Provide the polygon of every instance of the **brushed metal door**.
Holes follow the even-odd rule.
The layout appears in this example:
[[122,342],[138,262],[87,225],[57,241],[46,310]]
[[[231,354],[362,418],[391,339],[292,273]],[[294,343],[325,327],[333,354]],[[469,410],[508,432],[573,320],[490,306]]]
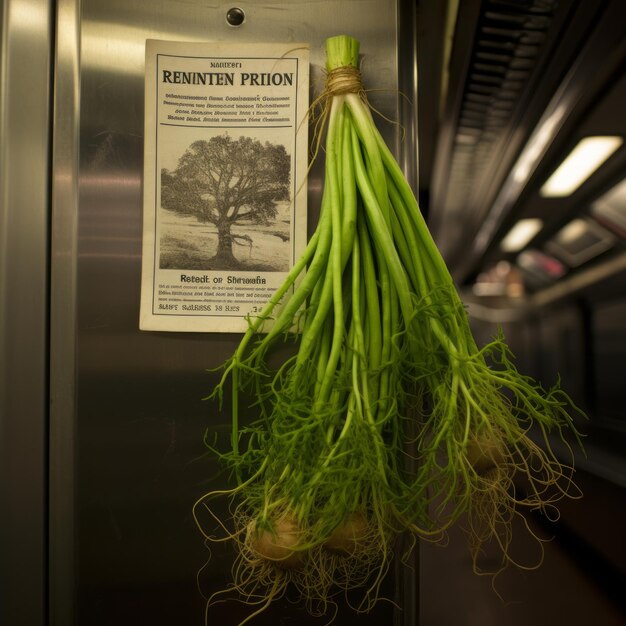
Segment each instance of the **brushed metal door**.
[[[218,434],[229,430],[226,414],[203,401],[217,379],[207,372],[230,356],[239,337],[231,335],[140,332],[138,326],[141,263],[144,45],[147,38],[186,41],[302,41],[310,43],[313,95],[323,82],[323,41],[330,35],[348,33],[360,39],[365,56],[364,81],[378,90],[371,98],[377,110],[390,119],[406,116],[398,94],[400,32],[411,32],[411,10],[400,30],[401,6],[393,0],[359,0],[203,2],[199,0],[62,0],[58,3],[52,244],[51,501],[51,623],[66,626],[143,624],[198,625],[204,622],[205,601],[197,587],[196,575],[205,594],[227,585],[232,557],[228,547],[215,547],[210,559],[192,519],[191,505],[209,486],[224,485],[226,480],[202,444],[205,430]],[[278,602],[256,621],[260,624],[323,623],[307,616],[299,605]],[[235,602],[214,606],[208,615],[209,624],[236,624],[250,611]],[[372,614],[358,618],[351,613],[338,623],[391,624],[396,618],[391,603],[382,603]],[[313,225],[322,185],[320,167],[315,168],[309,180],[309,217]],[[240,27],[229,26],[225,14],[235,5],[246,13]],[[389,143],[399,151],[397,126],[382,124]],[[397,600],[402,591],[392,576],[386,591]],[[406,150],[409,169],[414,148]]]

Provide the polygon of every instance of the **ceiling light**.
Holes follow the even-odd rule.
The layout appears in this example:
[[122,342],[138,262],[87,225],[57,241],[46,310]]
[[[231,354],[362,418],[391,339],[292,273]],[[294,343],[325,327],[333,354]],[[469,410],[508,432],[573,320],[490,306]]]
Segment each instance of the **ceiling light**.
[[506,252],[515,252],[521,250],[541,229],[543,225],[542,220],[536,218],[522,219],[512,228],[500,243],[500,248]]
[[598,199],[591,205],[591,212],[594,218],[601,222],[610,226],[617,227],[618,232],[624,236],[626,235],[626,178]]
[[545,197],[558,197],[570,195],[603,163],[623,144],[623,138],[615,136],[596,136],[583,138],[552,175],[544,184],[540,190],[540,194]]
[[583,219],[579,218],[573,220],[561,229],[556,237],[560,244],[565,245],[571,244],[583,237],[588,229],[588,223]]
[[546,249],[572,267],[576,267],[611,248],[615,244],[615,239],[611,233],[592,220],[580,218],[576,218],[562,228],[546,244]]

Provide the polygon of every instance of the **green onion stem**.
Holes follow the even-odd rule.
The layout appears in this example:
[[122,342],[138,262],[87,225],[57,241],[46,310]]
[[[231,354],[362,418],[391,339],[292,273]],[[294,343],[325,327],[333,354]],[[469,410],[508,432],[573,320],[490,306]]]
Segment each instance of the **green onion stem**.
[[[294,584],[311,607],[329,607],[331,593],[363,589],[362,610],[368,610],[379,596],[381,582],[389,567],[397,534],[407,531],[418,537],[440,537],[454,522],[466,520],[475,568],[482,546],[489,542],[501,546],[503,566],[511,562],[511,521],[520,507],[542,508],[574,492],[570,471],[559,463],[550,448],[549,435],[554,433],[564,441],[568,428],[578,437],[568,413],[570,399],[557,388],[546,391],[529,378],[517,373],[502,335],[478,350],[460,295],[430,233],[408,182],[376,127],[358,74],[359,43],[349,36],[327,39],[327,91],[319,124],[325,124],[325,181],[317,227],[303,254],[263,310],[250,324],[211,395],[221,401],[226,383],[232,384],[230,451],[218,454],[237,480],[233,489],[212,492],[195,503],[194,516],[202,510],[199,505],[218,495],[236,497],[231,538],[240,550],[234,570],[234,588],[244,599],[261,607],[255,615]],[[303,556],[298,571],[289,571],[256,553],[248,528],[268,529],[278,537],[280,520],[295,524],[296,550]],[[364,521],[366,536],[353,555],[338,557],[327,552],[330,536],[356,515]],[[252,406],[258,414],[240,429],[243,393],[255,395]],[[274,349],[280,341],[293,341],[298,350],[274,366]],[[479,454],[493,455],[497,468],[483,477],[472,459]],[[529,486],[523,497],[510,488],[519,472]],[[532,441],[527,431],[536,425],[545,448]],[[218,447],[205,441],[212,452]]]

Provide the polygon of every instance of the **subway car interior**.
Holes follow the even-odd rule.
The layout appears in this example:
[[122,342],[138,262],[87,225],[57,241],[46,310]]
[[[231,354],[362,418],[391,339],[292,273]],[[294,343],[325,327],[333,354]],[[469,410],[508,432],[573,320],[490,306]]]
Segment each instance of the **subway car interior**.
[[[5,626],[238,626],[253,611],[244,603],[230,600],[206,606],[209,595],[229,584],[233,556],[225,544],[207,547],[194,522],[191,508],[208,483],[215,490],[228,479],[206,455],[206,432],[221,436],[231,428],[225,415],[213,421],[206,401],[218,366],[238,344],[234,334],[140,331],[138,326],[142,263],[144,124],[144,46],[147,39],[195,42],[307,42],[311,50],[312,102],[323,70],[323,39],[334,34],[352,34],[361,41],[362,70],[376,119],[412,186],[433,238],[456,284],[479,347],[503,334],[519,372],[549,389],[559,384],[577,408],[572,415],[582,446],[553,441],[556,456],[573,465],[581,497],[565,498],[546,510],[526,510],[516,519],[512,552],[519,564],[494,577],[475,575],[463,532],[451,527],[444,542],[419,540],[408,562],[393,561],[382,587],[383,600],[368,613],[356,613],[342,599],[332,613],[316,617],[287,593],[247,623],[263,625],[492,626],[626,626],[626,372],[619,363],[626,355],[626,3],[621,0],[221,0],[8,0],[2,3],[0,67],[0,625]],[[323,174],[317,162],[309,180],[309,233],[314,228]],[[237,8],[238,24],[226,19]]]
[[[420,192],[432,232],[462,290],[476,334],[486,341],[501,327],[521,369],[549,386],[559,379],[587,416],[580,424],[586,453],[576,458],[577,476],[584,498],[562,505],[560,519],[541,528],[554,538],[549,547],[572,564],[559,571],[544,572],[531,583],[532,573],[522,584],[535,601],[515,603],[515,581],[506,583],[512,604],[504,614],[491,613],[484,602],[481,622],[444,616],[444,609],[433,607],[439,616],[431,623],[482,623],[482,618],[492,624],[625,622],[623,594],[625,566],[624,542],[617,537],[624,522],[624,411],[620,408],[624,377],[617,363],[623,351],[626,282],[624,237],[626,222],[617,217],[617,199],[624,190],[625,153],[620,148],[624,134],[622,113],[626,99],[623,19],[625,7],[617,3],[517,2],[507,0],[477,4],[460,2],[449,51],[439,45],[447,39],[423,37],[420,59],[444,58],[435,75],[444,79],[422,94],[420,117]],[[580,156],[591,169],[564,188],[553,187],[555,174],[593,136],[616,137],[616,150],[596,168],[589,156]],[[576,591],[581,575],[589,580],[594,592]],[[467,581],[457,581],[456,592],[464,597]],[[427,548],[421,557],[437,559],[436,549]],[[425,63],[419,66],[422,80],[432,67]],[[423,6],[419,11],[443,11],[442,7]],[[424,575],[422,585],[437,593]],[[596,591],[601,604],[592,608]]]

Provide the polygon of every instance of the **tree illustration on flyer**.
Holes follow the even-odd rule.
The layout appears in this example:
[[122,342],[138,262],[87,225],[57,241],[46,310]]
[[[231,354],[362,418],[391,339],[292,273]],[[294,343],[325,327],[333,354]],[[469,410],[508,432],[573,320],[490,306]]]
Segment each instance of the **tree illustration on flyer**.
[[162,219],[160,233],[159,269],[200,270],[285,271],[289,266],[291,213],[290,206],[291,158],[284,145],[243,135],[235,139],[226,133],[193,141],[180,157],[175,169],[162,168],[160,179]]

